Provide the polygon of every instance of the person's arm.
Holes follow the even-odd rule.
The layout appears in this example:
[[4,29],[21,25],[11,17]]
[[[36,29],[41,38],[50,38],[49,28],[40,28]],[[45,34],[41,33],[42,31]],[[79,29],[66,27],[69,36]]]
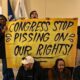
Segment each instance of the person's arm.
[[3,31],[2,29],[2,33],[5,33],[7,30],[7,26],[4,26]]
[[35,61],[34,65],[34,69],[35,73],[34,71],[35,75],[35,80],[44,80],[42,78],[44,77],[42,76],[43,75],[42,70],[42,69],[39,62]]
[[49,68],[48,72],[48,76],[49,80],[53,80],[53,74],[51,73],[53,73],[51,68],[50,70]]

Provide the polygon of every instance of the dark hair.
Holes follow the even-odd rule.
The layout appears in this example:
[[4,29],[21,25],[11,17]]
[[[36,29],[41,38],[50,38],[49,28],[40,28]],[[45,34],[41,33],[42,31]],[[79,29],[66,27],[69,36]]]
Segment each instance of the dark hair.
[[61,58],[58,58],[55,63],[54,68],[58,69],[57,66],[59,61],[63,61],[65,65],[65,61]]
[[7,20],[7,19],[4,15],[0,15],[0,31],[2,31],[2,30],[6,24]]
[[21,59],[24,60],[26,58],[24,57]]
[[7,21],[7,18],[3,15],[1,14],[0,16],[0,20],[5,19],[3,20]]
[[[30,17],[31,19],[31,15],[35,12],[37,13],[37,11],[36,10],[32,11],[30,13]],[[38,17],[38,14],[37,15]]]

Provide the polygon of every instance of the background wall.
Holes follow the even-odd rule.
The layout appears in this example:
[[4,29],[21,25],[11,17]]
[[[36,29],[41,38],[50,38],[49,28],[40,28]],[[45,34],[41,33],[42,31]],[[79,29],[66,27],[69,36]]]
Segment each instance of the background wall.
[[[37,10],[38,13],[40,18],[51,17],[49,18],[58,17],[76,17],[80,18],[80,0],[24,0],[25,2],[26,10],[28,14],[28,17],[30,12],[30,11],[35,10]],[[15,9],[16,2],[19,0],[11,0],[14,11]],[[80,26],[80,22],[79,20],[79,24]]]
[[[24,0],[25,2],[26,10],[29,16],[29,12],[32,10],[37,10],[39,14],[40,19],[41,18],[48,17],[76,17],[80,18],[80,0]],[[16,4],[18,0],[10,0],[12,5],[13,10],[15,10]],[[3,0],[0,0],[0,4],[1,6],[1,1]]]

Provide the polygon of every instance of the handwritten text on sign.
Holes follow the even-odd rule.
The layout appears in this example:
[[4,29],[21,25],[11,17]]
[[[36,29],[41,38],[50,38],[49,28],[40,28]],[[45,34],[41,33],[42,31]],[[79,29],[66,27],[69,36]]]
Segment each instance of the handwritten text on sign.
[[8,23],[8,29],[5,35],[6,36],[5,38],[6,46],[7,60],[8,64],[7,62],[8,67],[19,67],[21,63],[21,59],[25,56],[29,55],[33,56],[36,60],[41,62],[41,66],[42,66],[46,68],[51,68],[54,64],[56,59],[59,58],[64,58],[65,62],[66,60],[66,65],[71,66],[75,66],[76,49],[77,39],[77,19],[73,19],[69,18],[71,19],[61,18],[62,19],[58,18],[54,18],[56,19],[45,20],[47,19],[31,19],[33,20],[29,19],[19,20],[11,22]]

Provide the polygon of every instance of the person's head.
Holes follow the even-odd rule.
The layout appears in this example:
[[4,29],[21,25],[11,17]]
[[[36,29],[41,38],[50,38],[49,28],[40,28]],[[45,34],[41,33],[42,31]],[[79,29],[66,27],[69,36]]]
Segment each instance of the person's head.
[[22,65],[23,63],[24,68],[28,69],[28,70],[33,68],[34,60],[34,58],[30,56],[28,56],[22,60]]
[[31,11],[30,13],[30,17],[31,19],[36,18],[38,18],[38,14],[37,11]]
[[0,31],[2,31],[3,30],[5,25],[6,25],[7,20],[5,16],[4,15],[0,15]]
[[54,67],[60,72],[62,72],[64,70],[65,66],[65,61],[61,58],[60,58],[56,60]]

